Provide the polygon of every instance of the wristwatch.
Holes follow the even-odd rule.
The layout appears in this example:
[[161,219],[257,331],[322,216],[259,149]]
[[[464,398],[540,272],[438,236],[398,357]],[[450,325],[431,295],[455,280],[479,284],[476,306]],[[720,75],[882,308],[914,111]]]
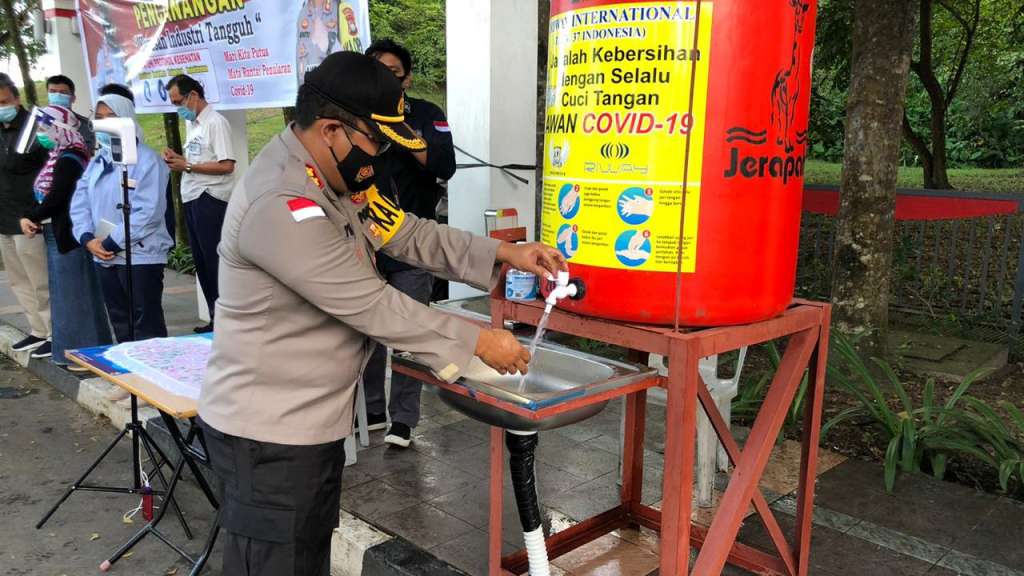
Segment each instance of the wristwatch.
[[185,170],[186,173],[191,174],[193,171],[193,165],[190,163],[186,163]]

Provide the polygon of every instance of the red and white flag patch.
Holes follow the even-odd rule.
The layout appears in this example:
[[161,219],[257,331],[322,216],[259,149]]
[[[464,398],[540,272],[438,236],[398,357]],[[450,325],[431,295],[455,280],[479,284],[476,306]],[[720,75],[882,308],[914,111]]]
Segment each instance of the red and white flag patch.
[[438,132],[449,133],[451,132],[448,122],[444,121],[434,121],[433,124],[434,129]]
[[312,200],[305,198],[295,198],[287,201],[287,204],[293,218],[297,222],[301,222],[311,218],[322,217],[326,217],[325,211]]

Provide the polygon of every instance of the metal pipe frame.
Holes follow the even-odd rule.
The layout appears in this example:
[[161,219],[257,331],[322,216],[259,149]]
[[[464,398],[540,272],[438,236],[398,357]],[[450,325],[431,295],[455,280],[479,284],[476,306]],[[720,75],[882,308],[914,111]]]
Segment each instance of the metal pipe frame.
[[[808,576],[814,492],[828,346],[831,306],[825,303],[795,300],[790,308],[775,318],[746,325],[673,332],[669,327],[633,325],[586,317],[555,309],[549,319],[548,329],[629,348],[631,360],[642,362],[651,352],[669,358],[669,377],[653,377],[624,388],[582,398],[534,412],[477,392],[475,399],[529,418],[539,419],[591,403],[626,396],[625,430],[620,503],[613,508],[546,538],[549,557],[553,559],[622,527],[641,525],[660,532],[660,574],[709,576],[719,574],[727,563],[758,574],[778,576]],[[739,448],[698,372],[699,358],[788,337],[786,350],[743,449]],[[804,419],[795,533],[789,541],[757,486],[806,370],[809,374]],[[704,408],[735,469],[709,528],[691,523],[697,411],[698,403]],[[662,510],[641,504],[647,389],[657,385],[667,389],[665,461]],[[521,575],[528,567],[525,550],[501,557],[504,462],[503,430],[492,426],[490,440],[489,576]],[[492,295],[492,326],[501,327],[506,320],[537,325],[543,312],[543,304],[506,301],[498,291]],[[762,520],[776,549],[770,554],[737,542],[738,531],[751,504]],[[394,370],[461,394],[469,395],[465,388],[409,368],[395,366]],[[700,549],[691,570],[689,563],[691,546]]]

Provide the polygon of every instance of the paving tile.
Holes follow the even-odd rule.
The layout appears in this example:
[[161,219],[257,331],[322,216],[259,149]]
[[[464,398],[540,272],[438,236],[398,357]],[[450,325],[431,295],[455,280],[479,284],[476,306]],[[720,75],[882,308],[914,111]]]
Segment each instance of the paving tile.
[[446,426],[414,436],[412,448],[418,452],[440,456],[454,454],[466,449],[479,445],[485,441],[478,436],[469,435],[460,430],[450,428]]
[[957,551],[979,557],[1024,572],[1024,533],[1024,503],[1003,498],[995,498],[989,514],[977,525],[959,535],[952,547]]
[[619,529],[611,533],[619,538],[639,546],[654,554],[660,554],[660,538],[658,532],[642,526],[636,526]]
[[[551,465],[544,462],[535,462],[535,470],[538,495],[543,500],[546,496],[558,494],[572,489],[586,483],[585,479]],[[511,482],[510,469],[506,466],[506,482]]]
[[389,515],[422,503],[419,498],[396,489],[381,481],[375,480],[346,491],[342,492],[341,504],[343,509],[389,529],[391,527],[386,523],[380,521]]
[[565,436],[558,431],[543,431],[539,433],[536,455],[538,459],[542,461],[550,461],[553,463],[561,459],[566,453],[578,449],[582,444]]
[[[467,488],[449,493],[429,501],[431,505],[480,529],[486,529],[489,522],[489,487],[485,482]],[[503,508],[506,512],[515,511],[515,506],[510,489],[505,492]]]
[[470,420],[465,414],[454,410],[439,413],[429,418],[430,421],[439,425],[439,427],[445,427],[450,426],[456,423],[468,421],[485,426],[487,426],[474,420]]
[[899,554],[912,557],[929,563],[934,564],[948,554],[949,549],[920,538],[908,535],[898,531],[880,526],[863,520],[844,534],[893,551]]
[[454,421],[446,426],[448,429],[457,430],[461,432],[481,439],[488,442],[490,437],[491,426],[481,422],[465,417]]
[[486,442],[460,451],[449,451],[439,452],[425,451],[425,453],[462,471],[483,479],[489,478],[490,454],[490,444]]
[[351,489],[366,483],[375,479],[373,476],[364,471],[356,469],[355,466],[349,466],[344,469],[342,476],[342,484],[344,489]]
[[968,488],[917,474],[904,474],[899,477],[893,495],[885,492],[881,465],[854,460],[848,460],[819,477],[816,501],[817,505],[833,510],[943,546],[950,546],[961,535],[979,524],[994,506],[994,498]]
[[583,442],[582,443],[583,446],[599,449],[614,454],[619,454],[620,448],[620,440],[618,436],[610,436],[601,434]]
[[[455,539],[432,548],[430,552],[439,558],[446,561],[471,575],[484,575],[488,573],[488,561],[489,543],[487,531],[475,529]],[[515,547],[507,543],[503,543],[502,555],[506,555],[515,551]]]
[[[765,468],[760,482],[760,486],[780,495],[785,495],[798,489],[801,467],[802,448],[800,443],[790,440],[786,440],[774,448]],[[846,457],[829,450],[819,449],[817,474],[820,476],[845,461]]]
[[612,472],[617,472],[619,461],[618,455],[583,445],[578,444],[568,449],[558,452],[551,450],[542,455],[538,449],[538,459],[586,480],[591,480]]
[[575,424],[558,429],[558,433],[563,435],[576,442],[585,442],[602,435],[596,426],[588,419]]
[[392,474],[381,476],[379,480],[387,483],[397,489],[427,501],[452,492],[460,491],[472,486],[486,483],[484,480],[453,468],[449,465],[433,459],[422,462],[413,469],[399,471]]
[[[933,564],[894,552],[876,544],[820,526],[815,526],[812,537],[812,547],[810,559],[810,574],[844,575],[878,574],[888,576],[899,576],[922,575],[932,568]],[[760,519],[747,518],[739,533],[739,541],[770,553],[774,552],[774,547]],[[793,534],[795,518],[786,514],[775,514],[783,533],[788,535]]]
[[442,544],[450,542],[475,530],[471,525],[425,503],[421,503],[385,517],[381,518],[381,524],[389,530],[422,548],[429,549]]
[[619,490],[617,484],[617,475],[613,472],[587,482],[567,491],[544,498],[544,504],[567,515],[574,520],[581,521],[608,510],[620,502]]
[[567,553],[551,562],[573,576],[645,576],[658,567],[658,556],[643,547],[609,534]]
[[661,500],[663,491],[663,467],[645,466],[643,474],[642,495],[641,502],[648,505]]
[[382,445],[363,450],[358,453],[357,463],[346,470],[357,470],[375,477],[379,477],[403,471],[413,470],[427,462],[434,461],[429,455],[416,450],[399,448],[388,445]]

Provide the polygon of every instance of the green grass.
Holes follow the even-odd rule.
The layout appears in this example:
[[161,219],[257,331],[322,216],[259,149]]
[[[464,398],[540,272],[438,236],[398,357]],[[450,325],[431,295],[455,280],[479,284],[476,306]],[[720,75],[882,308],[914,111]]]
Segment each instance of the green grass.
[[[256,109],[247,111],[248,151],[250,159],[255,156],[272,137],[284,128],[284,120],[281,108],[272,109]],[[138,116],[138,120],[145,134],[145,142],[150,146],[158,151],[162,151],[166,145],[165,133],[162,114],[142,114]],[[184,139],[185,129],[183,122],[179,121],[179,128]]]
[[[997,193],[1024,193],[1024,169],[988,169],[967,168],[963,169],[949,169],[949,175],[952,185],[958,189],[971,191]],[[810,184],[838,185],[841,180],[841,165],[808,159],[805,170],[805,181]],[[897,186],[901,188],[921,188],[923,184],[923,176],[921,167],[899,167]]]

